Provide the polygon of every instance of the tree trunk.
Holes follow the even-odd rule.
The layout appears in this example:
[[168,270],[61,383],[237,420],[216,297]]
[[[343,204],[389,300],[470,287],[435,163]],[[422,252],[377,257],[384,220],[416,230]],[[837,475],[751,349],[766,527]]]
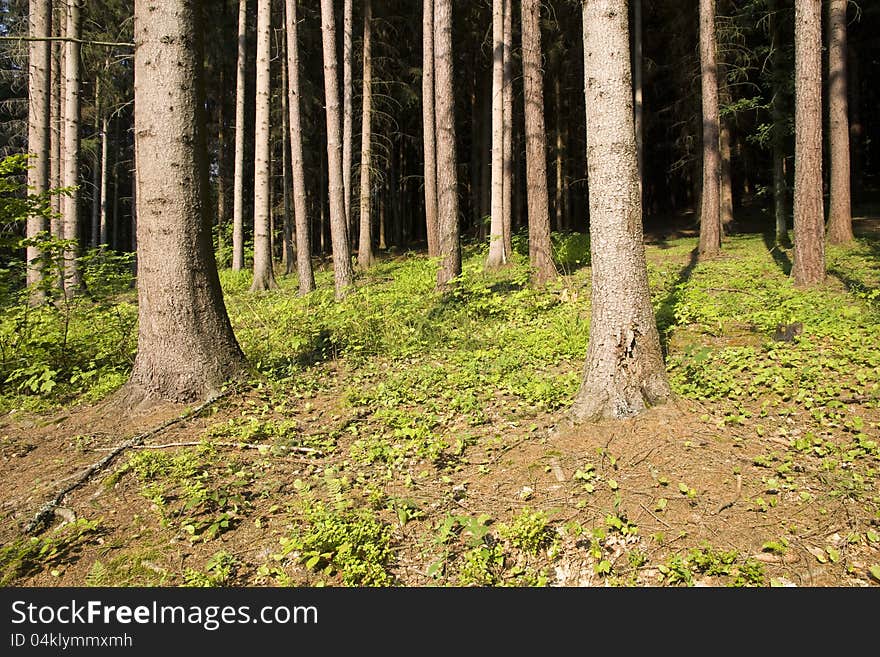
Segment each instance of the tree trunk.
[[785,160],[786,156],[785,141],[786,119],[783,100],[783,96],[787,75],[782,62],[780,24],[777,16],[778,0],[771,0],[770,9],[770,29],[772,41],[772,57],[771,61],[773,86],[773,96],[771,102],[772,130],[774,214],[775,220],[775,242],[781,245],[788,244],[787,205],[787,185],[785,169]]
[[64,285],[65,293],[70,296],[76,293],[82,286],[81,276],[77,260],[80,222],[78,184],[80,149],[79,129],[80,125],[80,53],[81,47],[79,42],[81,27],[80,17],[82,0],[68,0],[65,36],[73,40],[65,42],[65,94],[64,103],[63,184],[72,190],[64,198],[62,203],[64,218],[64,236],[66,240],[77,242],[77,246],[65,251],[64,261]]
[[138,352],[128,384],[121,398],[130,406],[149,398],[187,403],[217,394],[225,383],[246,369],[246,362],[233,333],[224,305],[212,244],[202,79],[201,26],[197,24],[202,4],[191,0],[135,0],[135,109],[136,161],[139,208],[138,227],[139,256],[138,287],[139,299]]
[[565,192],[564,151],[565,145],[563,132],[562,113],[562,100],[560,76],[561,71],[554,77],[555,123],[556,142],[555,157],[555,201],[554,205],[556,225],[556,231],[561,232],[564,226],[564,198]]
[[509,254],[505,250],[504,230],[505,220],[505,192],[504,179],[506,168],[504,134],[504,19],[507,4],[511,0],[493,0],[493,45],[492,116],[492,159],[490,244],[486,265],[491,270],[507,264]]
[[792,275],[796,286],[811,286],[822,282],[825,277],[823,186],[822,171],[822,60],[821,0],[795,0],[795,129],[794,234],[794,253]]
[[457,165],[457,153],[454,108],[454,81],[452,39],[452,0],[434,0],[435,56],[435,97],[437,140],[438,203],[439,248],[440,264],[437,281],[438,290],[443,291],[449,288],[455,278],[461,274],[461,250],[459,236],[459,211]]
[[[730,121],[725,119],[719,119],[719,125],[720,129],[719,136],[720,184],[720,219],[722,236],[730,231],[734,219],[732,185],[731,134]],[[722,101],[726,104],[730,102],[730,95],[725,82],[722,91]]]
[[[101,158],[102,150],[95,147],[92,160],[92,196],[90,244],[92,248],[97,248],[100,238],[100,207],[101,203],[100,192],[101,171],[103,164]],[[95,104],[94,131],[96,135],[100,135],[102,123],[101,118],[102,111],[101,98],[101,84],[100,74],[96,74],[95,89]]]
[[245,120],[247,45],[247,0],[239,0],[237,51],[236,98],[236,117],[234,177],[233,188],[233,243],[232,266],[233,271],[241,271],[244,267],[244,210],[243,206],[245,145]]
[[643,38],[642,15],[642,0],[633,0],[633,25],[634,29],[633,42],[633,77],[634,99],[634,127],[635,131],[640,188],[643,188],[644,170],[643,88]]
[[102,171],[100,189],[100,208],[99,231],[99,241],[101,245],[108,245],[108,221],[109,165],[109,117],[105,114],[102,119],[101,136],[101,151]]
[[587,152],[591,190],[589,195],[592,268],[592,312],[588,351],[582,383],[571,410],[572,418],[581,421],[634,416],[671,398],[650,295],[643,241],[642,217],[634,126],[626,0],[587,0],[584,5],[584,34],[586,62]]
[[[53,41],[51,45],[51,81],[50,115],[51,129],[50,186],[53,190],[63,186],[62,166],[63,118],[63,105],[64,91],[63,58],[64,47],[62,41]],[[50,232],[53,237],[63,238],[62,203],[62,197],[56,193],[51,200],[52,215],[50,219]],[[66,16],[60,7],[53,7],[52,18],[52,34],[56,37],[62,37]]]
[[439,252],[438,245],[437,170],[435,109],[434,105],[435,91],[434,66],[434,27],[433,22],[434,0],[423,0],[423,65],[422,94],[424,157],[424,176],[426,231],[429,257],[436,257]]
[[552,258],[550,235],[549,203],[546,164],[546,137],[543,96],[544,91],[540,21],[540,0],[522,0],[521,8],[523,73],[524,77],[524,104],[526,143],[527,194],[529,238],[529,252],[533,283],[542,285],[556,278],[557,273]]
[[702,104],[703,144],[703,165],[699,251],[700,256],[711,256],[719,254],[721,247],[719,120],[716,41],[715,36],[715,0],[700,0],[700,48]]
[[263,291],[276,288],[277,284],[274,277],[271,241],[271,174],[270,151],[270,78],[271,8],[271,0],[258,0],[257,35],[257,56],[255,121],[254,216],[254,251],[252,291]]
[[360,226],[358,256],[358,264],[361,269],[368,269],[373,263],[375,259],[372,246],[371,181],[372,153],[371,149],[372,135],[371,129],[372,97],[372,68],[371,49],[372,31],[371,27],[372,15],[371,0],[364,0],[363,72],[362,103],[362,132],[360,178]]
[[847,80],[847,33],[846,22],[847,0],[830,0],[828,33],[829,137],[830,193],[827,239],[832,244],[844,244],[853,240],[850,184],[850,155]]
[[300,99],[298,25],[297,24],[297,0],[286,0],[288,75],[288,103],[291,151],[291,168],[292,176],[296,241],[297,267],[299,282],[299,295],[305,295],[314,290],[315,285],[311,259],[311,232],[309,222],[303,158],[302,129]]
[[321,0],[325,98],[327,130],[328,172],[328,182],[330,206],[330,224],[335,281],[335,298],[341,301],[347,294],[353,283],[353,276],[346,210],[343,163],[343,148],[341,142],[341,126],[339,86],[337,81],[338,69],[336,53],[336,34],[334,10],[332,0]]
[[[44,194],[49,189],[50,165],[50,97],[51,54],[49,41],[33,40],[29,44],[28,119],[28,151],[31,157],[28,172],[28,193],[38,195]],[[41,39],[49,36],[51,29],[51,0],[29,0],[29,36],[34,39]],[[41,261],[41,251],[35,246],[28,246],[26,250],[27,266],[26,282],[28,286],[38,286],[43,278],[43,267]],[[46,217],[39,213],[27,217],[26,236],[31,239],[47,229]],[[43,298],[39,290],[32,294],[32,302],[38,302]]]
[[[353,165],[353,61],[353,0],[343,0],[343,90],[342,157],[344,196],[344,212],[348,234],[352,240],[356,228],[351,208],[352,202],[352,187],[351,180]],[[351,242],[350,248],[354,247]]]
[[283,213],[283,239],[282,262],[286,275],[292,275],[296,270],[296,249],[294,223],[291,200],[290,131],[289,88],[288,57],[283,55],[281,64],[282,90],[281,98],[282,104],[282,153]]
[[505,261],[509,261],[512,251],[513,207],[514,199],[514,170],[513,127],[513,103],[514,99],[513,82],[513,58],[512,54],[513,42],[513,0],[506,0],[503,27],[503,138],[504,157],[503,178],[504,189],[503,196],[504,207],[503,216],[503,233]]

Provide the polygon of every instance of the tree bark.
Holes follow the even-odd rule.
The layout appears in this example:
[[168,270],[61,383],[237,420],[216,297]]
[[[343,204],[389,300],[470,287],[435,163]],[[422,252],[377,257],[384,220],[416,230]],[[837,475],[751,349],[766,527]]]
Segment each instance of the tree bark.
[[341,141],[341,126],[339,86],[337,81],[338,69],[336,53],[336,32],[334,11],[332,0],[321,0],[325,98],[327,128],[328,180],[330,207],[330,224],[335,282],[335,295],[337,300],[343,300],[353,283],[353,276],[348,225],[346,210],[343,163],[343,149]]
[[545,120],[543,95],[544,91],[540,18],[540,0],[522,0],[521,9],[523,74],[524,78],[524,104],[526,143],[527,192],[530,264],[532,268],[532,280],[537,285],[542,285],[556,278],[557,274],[552,258],[550,234],[549,202],[546,165],[547,161]]
[[281,96],[282,106],[282,163],[283,230],[282,264],[286,275],[292,275],[296,270],[296,250],[294,222],[291,199],[292,193],[290,157],[290,136],[289,85],[288,58],[286,54],[286,45],[281,64],[282,92]]
[[[731,134],[730,121],[719,117],[719,151],[720,173],[720,219],[722,236],[730,231],[734,218],[732,185]],[[730,95],[725,82],[722,88],[721,98],[724,103],[730,103]]]
[[[95,148],[92,160],[92,197],[90,242],[91,248],[97,248],[100,240],[100,208],[101,204],[100,191],[101,171],[103,164],[101,158],[102,152],[100,148]],[[101,115],[103,110],[101,100],[101,78],[98,72],[95,82],[95,104],[94,131],[99,137],[99,144],[102,124]]]
[[[63,43],[59,41],[53,41],[51,45],[51,62],[50,107],[51,139],[50,168],[50,188],[57,189],[63,186],[62,168],[63,116],[64,79],[63,72]],[[50,232],[53,237],[63,238],[62,203],[61,196],[55,193],[51,200],[52,215],[50,219]],[[66,18],[60,7],[54,6],[52,14],[52,35],[57,37],[63,36],[63,28]]]
[[515,166],[513,142],[513,107],[514,101],[513,78],[513,0],[506,0],[504,17],[503,30],[504,63],[503,68],[503,137],[504,159],[503,179],[504,189],[503,233],[505,261],[509,261],[512,254],[512,239],[514,204],[514,178]]
[[257,35],[257,51],[254,166],[254,251],[252,291],[263,291],[277,288],[277,283],[274,276],[271,240],[271,174],[270,149],[270,75],[271,11],[271,0],[258,0]]
[[461,253],[460,240],[456,132],[455,127],[453,81],[454,77],[452,41],[452,0],[434,0],[435,56],[435,97],[437,140],[438,203],[439,248],[440,264],[437,281],[437,290],[444,291],[450,287],[454,279],[461,274]]
[[795,129],[794,234],[794,252],[792,274],[796,286],[811,286],[822,282],[825,276],[823,182],[822,175],[822,60],[821,0],[795,0]]
[[99,231],[99,241],[101,245],[108,245],[108,215],[109,171],[109,117],[105,114],[102,119],[101,136],[101,156],[102,166],[100,190],[100,208]]
[[372,152],[371,148],[372,136],[371,126],[372,102],[372,55],[371,51],[372,31],[371,25],[372,19],[371,0],[364,0],[363,64],[362,103],[362,132],[360,178],[360,225],[358,255],[358,264],[361,269],[368,269],[373,263],[375,258],[372,245],[371,184]]
[[589,195],[592,268],[592,311],[588,352],[581,386],[570,412],[575,421],[631,417],[670,399],[672,395],[667,381],[649,289],[643,241],[642,216],[634,126],[626,0],[587,0],[584,5],[584,42],[586,64],[587,152],[591,190]]
[[[63,185],[71,190],[64,198],[62,203],[64,218],[64,238],[78,244],[64,252],[64,291],[69,296],[76,294],[82,286],[81,276],[77,260],[80,224],[78,183],[80,151],[79,129],[80,125],[80,45],[78,41],[66,41],[65,46],[65,89],[64,108]],[[67,37],[78,40],[80,36],[81,25],[80,14],[83,0],[68,0],[65,33]]]
[[[28,151],[30,155],[28,174],[28,193],[38,195],[44,194],[49,188],[50,179],[50,150],[51,50],[49,41],[34,40],[29,43],[28,120]],[[52,6],[51,0],[29,0],[29,35],[36,40],[50,35]],[[43,280],[42,252],[35,246],[28,246],[26,250],[27,267],[26,282],[29,287],[37,287]],[[41,214],[28,215],[26,226],[26,237],[33,238],[48,228],[46,218]],[[31,296],[32,302],[39,302],[43,297],[36,289]]]
[[846,22],[847,0],[830,0],[829,5],[828,37],[829,135],[830,195],[827,234],[828,242],[832,244],[845,244],[853,240],[850,179],[850,154],[847,79],[847,33]]
[[152,399],[189,402],[218,394],[223,384],[246,370],[246,362],[233,333],[224,305],[212,244],[202,77],[201,3],[195,0],[135,0],[135,119],[139,250],[138,287],[138,351],[131,377],[121,396],[128,406]]
[[560,77],[558,73],[554,78],[555,122],[556,143],[555,154],[555,200],[554,204],[556,227],[557,232],[562,232],[564,225],[564,207],[565,185],[564,157],[565,147],[562,118],[562,98]]
[[715,0],[700,0],[700,47],[703,139],[703,166],[699,252],[700,257],[717,255],[721,249],[720,172],[718,84],[717,79],[717,60],[715,30]]
[[235,142],[233,194],[233,243],[232,266],[233,271],[240,271],[244,269],[244,213],[243,202],[244,180],[245,140],[246,68],[247,60],[247,0],[239,0],[237,51]]
[[437,172],[435,104],[434,53],[434,27],[433,22],[434,0],[423,0],[423,63],[422,96],[424,156],[424,182],[427,244],[429,257],[435,257],[439,254],[438,241]]
[[642,13],[642,0],[633,0],[633,51],[634,124],[636,140],[638,169],[639,173],[640,188],[643,187],[644,171],[644,135],[643,120],[644,116],[643,105],[643,36]]
[[343,0],[343,111],[342,136],[343,160],[344,212],[348,234],[352,240],[356,228],[351,208],[352,202],[352,185],[351,180],[353,165],[353,72],[353,0]]
[[315,285],[311,259],[311,234],[308,211],[303,155],[301,110],[300,103],[299,55],[297,16],[297,0],[286,0],[288,75],[288,101],[291,153],[291,168],[292,176],[296,241],[297,267],[299,282],[299,295],[305,295],[314,290]]
[[492,116],[492,159],[490,244],[486,265],[490,270],[506,265],[509,255],[505,249],[504,231],[505,217],[505,195],[504,177],[506,172],[504,134],[504,19],[507,4],[511,0],[493,0],[493,45]]

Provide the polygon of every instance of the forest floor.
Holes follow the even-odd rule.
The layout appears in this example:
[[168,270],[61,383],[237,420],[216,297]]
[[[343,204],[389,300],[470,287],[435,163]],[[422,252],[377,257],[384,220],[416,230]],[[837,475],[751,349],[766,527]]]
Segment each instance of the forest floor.
[[[860,219],[856,245],[828,250],[828,283],[819,290],[797,291],[786,276],[792,253],[758,234],[732,235],[719,258],[697,263],[692,235],[649,235],[647,251],[652,292],[676,400],[636,418],[575,426],[565,416],[580,379],[589,325],[589,261],[582,239],[558,240],[561,281],[543,290],[530,290],[522,263],[495,274],[482,273],[480,249],[467,251],[462,289],[449,299],[432,293],[433,264],[418,254],[390,255],[358,281],[358,291],[341,304],[332,303],[332,290],[297,299],[294,277],[281,278],[282,290],[253,296],[246,276],[222,272],[229,314],[244,351],[263,375],[196,413],[172,404],[120,416],[109,397],[88,402],[72,393],[63,407],[7,394],[0,422],[0,455],[5,470],[0,498],[0,584],[35,586],[704,586],[866,587],[880,585],[880,236],[875,220]],[[124,441],[176,419],[175,423],[123,452],[64,498],[48,526],[31,538],[22,531],[45,502]],[[83,328],[84,341],[95,341],[96,324]],[[332,288],[327,270],[318,277],[323,288]]]

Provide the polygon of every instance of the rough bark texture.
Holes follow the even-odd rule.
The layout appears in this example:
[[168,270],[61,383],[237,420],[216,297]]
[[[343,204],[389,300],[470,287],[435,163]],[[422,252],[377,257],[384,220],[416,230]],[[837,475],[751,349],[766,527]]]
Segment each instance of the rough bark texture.
[[247,0],[239,0],[237,52],[235,140],[233,194],[233,239],[232,270],[241,271],[244,267],[244,218],[243,199],[244,177],[245,141],[245,113],[246,91],[245,87],[246,73],[247,38]]
[[[719,151],[720,173],[720,216],[722,236],[730,231],[734,218],[733,205],[731,145],[732,137],[729,120],[719,119]],[[726,104],[730,103],[730,93],[725,84],[721,88],[721,102]]]
[[[34,40],[29,43],[28,122],[28,151],[31,157],[29,161],[28,180],[29,193],[38,195],[46,192],[49,187],[50,165],[50,95],[51,53],[49,41]],[[51,0],[30,0],[29,9],[30,28],[29,33],[31,37],[37,39],[49,36],[51,29]],[[28,286],[38,285],[43,278],[40,263],[41,251],[33,246],[28,246],[26,251],[27,265],[26,281]],[[41,215],[32,215],[27,218],[26,235],[30,239],[48,228],[46,218]]]
[[557,274],[552,258],[550,235],[549,203],[547,177],[546,137],[543,96],[544,92],[540,22],[540,0],[522,0],[521,8],[522,18],[522,51],[524,82],[524,108],[525,118],[527,191],[530,264],[532,268],[532,279],[535,284],[541,285],[555,278]]
[[505,250],[504,231],[504,174],[505,170],[504,147],[504,45],[503,38],[504,16],[508,0],[493,0],[493,67],[492,90],[492,142],[490,242],[486,265],[490,270],[506,264],[508,255]]
[[847,80],[847,31],[846,24],[847,0],[830,0],[829,5],[828,37],[829,137],[829,170],[830,193],[827,239],[831,244],[842,244],[853,240],[850,180],[850,155]]
[[461,272],[461,252],[459,236],[459,210],[455,119],[454,114],[452,28],[452,0],[434,0],[435,56],[435,96],[437,144],[438,200],[439,249],[440,263],[437,282],[438,290],[445,290]]
[[282,107],[282,126],[283,144],[282,148],[283,216],[283,238],[282,263],[284,267],[285,275],[292,275],[296,270],[296,251],[294,221],[292,213],[291,192],[290,140],[289,109],[289,88],[288,60],[285,47],[281,64],[282,91],[281,95]]
[[584,6],[587,116],[587,151],[590,185],[590,227],[592,266],[592,311],[589,345],[582,384],[571,410],[572,418],[580,421],[634,416],[654,405],[670,400],[671,394],[667,380],[649,290],[644,248],[636,147],[634,135],[627,10],[626,0],[587,0]]
[[271,237],[271,174],[270,149],[270,78],[271,0],[258,0],[257,33],[257,53],[254,164],[254,251],[252,291],[263,291],[276,288],[277,284],[274,276],[273,267]]
[[422,97],[424,153],[424,183],[427,239],[429,257],[436,257],[439,253],[437,193],[436,123],[435,117],[434,42],[434,27],[433,22],[434,0],[423,0],[423,64]]
[[150,398],[186,403],[216,395],[224,383],[245,370],[246,362],[234,336],[223,302],[211,238],[207,160],[201,62],[201,26],[196,22],[201,13],[200,3],[193,0],[135,0],[135,122],[138,211],[138,277],[139,317],[138,350],[131,377],[121,396],[129,406]]
[[[79,41],[66,41],[65,46],[65,93],[64,102],[63,185],[71,189],[62,202],[64,239],[78,242],[80,225],[79,204],[80,194],[77,189],[79,172],[80,144],[79,134],[80,122],[80,55],[81,47]],[[64,260],[64,290],[67,295],[75,294],[81,287],[81,276],[77,261],[78,247],[65,251]],[[65,33],[67,37],[78,40],[80,36],[81,24],[80,19],[82,0],[68,0]]]
[[[92,196],[91,217],[90,244],[93,249],[99,245],[100,231],[100,208],[101,200],[99,195],[100,191],[101,171],[103,164],[101,158],[101,149],[95,148],[92,155]],[[102,124],[101,119],[102,112],[100,75],[97,75],[95,85],[95,100],[94,131],[99,137]]]
[[720,252],[721,246],[720,177],[719,128],[719,116],[715,27],[715,0],[700,0],[700,45],[703,141],[703,173],[699,249],[700,256],[713,256]]
[[352,200],[352,187],[351,180],[353,161],[353,74],[353,0],[343,0],[343,105],[342,142],[343,153],[342,157],[344,196],[344,211],[348,233],[350,237],[354,234],[355,230],[351,208]]
[[792,275],[797,286],[810,286],[822,282],[825,276],[823,186],[822,173],[822,86],[821,63],[822,34],[821,29],[821,0],[795,0],[795,145],[794,218],[794,251]]
[[315,285],[311,259],[311,232],[309,219],[303,159],[302,129],[300,99],[298,30],[297,25],[297,0],[286,0],[288,75],[288,102],[291,150],[291,164],[295,223],[297,246],[297,268],[299,280],[299,295],[305,295],[314,290]]
[[343,152],[341,140],[341,120],[339,86],[337,81],[338,69],[336,53],[336,32],[334,10],[332,0],[321,0],[322,31],[328,162],[328,179],[330,214],[330,225],[335,282],[335,295],[338,300],[344,299],[353,282],[353,277],[348,226],[345,211],[345,195],[343,171]]
[[372,141],[371,121],[372,107],[372,56],[371,52],[372,30],[371,26],[372,16],[371,0],[364,0],[363,65],[362,100],[362,132],[360,178],[360,224],[358,254],[358,264],[361,269],[368,269],[373,263],[375,258],[372,245],[372,217],[371,213],[372,199],[371,195]]

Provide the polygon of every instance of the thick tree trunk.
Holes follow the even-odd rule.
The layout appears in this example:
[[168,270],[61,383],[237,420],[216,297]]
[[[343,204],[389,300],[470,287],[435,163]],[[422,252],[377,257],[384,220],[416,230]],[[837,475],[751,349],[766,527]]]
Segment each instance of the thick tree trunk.
[[73,41],[65,41],[65,91],[64,104],[63,185],[73,190],[64,197],[62,204],[64,218],[63,222],[65,239],[78,244],[64,253],[64,285],[65,293],[69,296],[77,293],[81,287],[82,283],[78,262],[80,218],[79,207],[80,194],[77,188],[79,181],[80,140],[79,135],[81,106],[80,105],[80,50],[81,14],[82,0],[68,0],[65,35]]
[[330,207],[330,224],[335,280],[335,295],[337,300],[343,300],[353,283],[353,277],[348,226],[347,222],[343,168],[343,149],[341,141],[341,126],[339,86],[337,81],[338,69],[336,53],[336,32],[334,10],[332,0],[321,0],[325,98],[327,130],[328,172],[328,180]]
[[232,270],[237,271],[244,270],[244,209],[243,205],[244,191],[245,129],[246,77],[247,51],[247,0],[239,0],[237,51],[235,142],[233,194],[233,239]]
[[460,241],[456,138],[454,108],[452,30],[452,0],[434,0],[435,56],[435,97],[437,140],[439,255],[441,260],[438,271],[437,290],[446,290],[461,273],[461,252]]
[[353,165],[353,68],[353,0],[343,0],[343,104],[342,143],[343,152],[342,156],[344,199],[344,212],[348,234],[352,241],[356,228],[351,208],[352,202],[352,185],[351,180]]
[[718,254],[721,248],[719,120],[716,41],[715,36],[715,0],[700,0],[700,52],[701,70],[703,145],[703,165],[699,251],[700,256],[712,256]]
[[257,54],[255,127],[254,210],[254,254],[252,291],[263,291],[276,288],[277,284],[274,276],[271,240],[271,173],[270,150],[270,79],[271,7],[271,0],[258,0],[257,35]]
[[299,295],[305,295],[314,290],[315,286],[311,257],[311,233],[308,212],[303,155],[299,70],[299,53],[296,0],[286,0],[286,19],[288,70],[288,108],[290,115],[291,170],[292,174],[298,276],[299,280]]
[[424,187],[425,197],[426,231],[429,257],[435,257],[439,254],[438,241],[437,172],[436,139],[434,59],[434,27],[433,22],[434,0],[423,0],[423,63],[422,96],[424,156]]
[[506,265],[509,255],[505,249],[504,231],[505,219],[505,193],[504,178],[506,170],[504,135],[504,19],[507,4],[511,0],[493,0],[493,65],[492,94],[492,159],[490,243],[486,265],[490,270]]
[[242,373],[247,363],[237,343],[225,309],[212,244],[201,64],[201,26],[196,23],[202,7],[192,0],[135,0],[135,111],[136,159],[139,208],[138,227],[139,256],[138,283],[139,302],[138,351],[128,385],[121,398],[130,406],[151,398],[189,403],[219,393],[224,383]]
[[822,41],[820,0],[795,0],[795,129],[794,234],[794,253],[792,275],[796,286],[811,286],[822,282],[825,276],[823,182],[822,175],[822,76],[821,57]]
[[[37,40],[49,36],[51,29],[52,0],[29,0],[29,34],[34,40],[29,43],[28,120],[28,150],[30,157],[28,175],[28,192],[39,196],[48,190],[50,181],[50,97],[51,53],[49,41]],[[28,286],[38,286],[43,278],[41,251],[35,246],[28,246],[26,250],[27,266],[26,282]],[[28,216],[26,226],[26,237],[31,238],[48,229],[45,216],[38,214]],[[38,302],[43,298],[39,292],[34,292],[31,297],[33,302]]]
[[372,100],[372,56],[371,52],[372,30],[371,26],[372,16],[371,0],[364,0],[363,66],[362,109],[362,132],[360,178],[360,227],[358,253],[358,264],[361,269],[368,269],[373,263],[375,258],[372,245],[371,182],[372,152],[371,148],[372,136],[371,128]]
[[828,45],[829,131],[830,196],[827,238],[830,244],[843,244],[853,240],[850,183],[850,152],[847,84],[847,33],[846,22],[847,0],[830,0],[829,5]]
[[544,92],[540,22],[540,0],[522,0],[521,8],[523,73],[524,77],[524,109],[525,119],[529,252],[533,283],[542,285],[556,278],[557,274],[552,258],[550,235],[549,203],[546,164],[546,137],[543,96]]
[[667,379],[649,289],[644,248],[636,147],[634,135],[627,10],[626,0],[587,0],[584,5],[584,32],[586,68],[587,130],[587,152],[590,186],[590,226],[592,265],[592,310],[589,345],[582,384],[571,410],[573,419],[582,421],[633,416],[672,398]]

